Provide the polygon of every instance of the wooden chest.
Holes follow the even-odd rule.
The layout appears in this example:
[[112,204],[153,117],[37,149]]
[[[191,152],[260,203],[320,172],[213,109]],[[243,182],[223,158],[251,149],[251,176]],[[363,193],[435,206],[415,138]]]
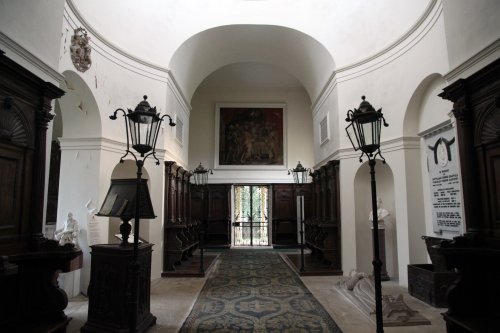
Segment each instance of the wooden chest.
[[413,265],[408,265],[408,284],[409,294],[435,307],[442,307],[446,308],[448,306],[447,302],[446,293],[451,284],[458,278],[458,273],[451,271],[435,271],[435,268],[433,264],[415,264]]

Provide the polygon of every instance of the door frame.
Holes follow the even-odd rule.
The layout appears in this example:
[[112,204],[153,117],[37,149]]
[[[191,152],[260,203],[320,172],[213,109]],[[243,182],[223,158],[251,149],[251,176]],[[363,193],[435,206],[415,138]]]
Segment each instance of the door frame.
[[[231,228],[230,233],[231,231],[231,247],[243,247],[247,246],[256,247],[267,247],[272,246],[272,214],[272,184],[255,183],[247,184],[249,183],[243,184],[237,183],[239,184],[231,184],[231,191],[230,195],[231,199],[230,205],[231,215],[231,220],[230,224]],[[235,224],[235,207],[234,203],[235,197],[235,187],[238,186],[264,186],[268,187],[268,227],[267,225],[268,231],[268,240],[267,245],[235,245],[235,239],[234,235],[235,227],[234,222]]]

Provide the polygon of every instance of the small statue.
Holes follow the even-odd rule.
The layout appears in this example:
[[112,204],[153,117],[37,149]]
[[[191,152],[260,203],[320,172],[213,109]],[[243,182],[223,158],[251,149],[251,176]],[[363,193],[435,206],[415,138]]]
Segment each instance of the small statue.
[[[377,198],[377,217],[379,222],[383,221],[383,219],[389,215],[391,214],[385,209],[381,207],[382,200],[379,198]],[[373,213],[374,212],[370,211],[369,215],[369,219],[372,223],[373,219]]]
[[79,230],[78,221],[73,218],[73,213],[69,212],[68,214],[68,218],[65,222],[63,228],[56,230],[54,235],[56,240],[59,241],[60,245],[70,244],[74,244],[79,249],[78,238]]

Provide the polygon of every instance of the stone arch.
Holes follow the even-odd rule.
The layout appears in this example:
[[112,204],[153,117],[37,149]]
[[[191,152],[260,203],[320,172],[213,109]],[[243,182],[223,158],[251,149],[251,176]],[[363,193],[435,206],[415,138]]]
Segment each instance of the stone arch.
[[421,239],[421,235],[434,235],[432,223],[432,202],[427,163],[427,149],[422,134],[429,130],[450,120],[448,114],[450,110],[449,103],[437,96],[447,84],[441,74],[434,73],[425,77],[418,85],[411,96],[405,114],[403,132],[405,138],[415,138],[415,147],[407,150],[405,157],[407,189],[413,189],[408,195],[408,225],[409,263],[414,264],[426,262],[427,254],[425,244]]
[[[96,193],[99,181],[100,155],[100,149],[96,141],[101,139],[101,123],[99,107],[92,91],[82,77],[75,72],[69,70],[63,72],[64,79],[60,86],[66,93],[57,102],[54,110],[55,116],[52,126],[52,139],[60,144],[60,168],[57,187],[57,207],[56,224],[60,227],[67,216],[68,212],[72,212],[75,218],[79,221],[80,227],[79,243],[83,253],[83,265],[81,273],[74,273],[81,276],[79,280],[81,290],[85,293],[90,279],[90,253],[88,233],[88,216],[89,212],[86,203],[90,202],[97,197]],[[107,229],[107,225],[101,225],[101,235]],[[53,169],[54,165],[50,165],[49,170]],[[49,184],[49,194],[51,189]],[[50,153],[54,154],[56,150]]]
[[221,26],[205,30],[194,35],[185,41],[174,53],[169,64],[169,68],[175,76],[177,82],[186,97],[190,101],[198,85],[209,75],[218,69],[230,64],[250,62],[273,65],[286,71],[302,82],[311,100],[315,100],[334,71],[335,65],[333,58],[325,46],[312,37],[300,31],[282,26],[266,25],[248,25],[231,25]]
[[433,89],[437,82],[444,87],[446,84],[444,79],[441,74],[436,73],[432,73],[424,78],[418,85],[411,96],[406,109],[403,124],[403,137],[415,137],[421,131],[420,127],[421,115],[421,109],[422,103],[428,94],[429,89]]
[[62,134],[64,138],[96,138],[101,137],[102,127],[99,108],[96,100],[90,88],[84,80],[75,72],[68,70],[63,72],[64,78],[64,82],[62,87],[67,93],[59,100],[60,110],[60,115],[62,123]]
[[61,211],[58,203],[61,190],[60,184],[69,184],[73,183],[69,176],[63,172],[60,172],[60,166],[64,157],[61,153],[61,140],[68,139],[73,142],[77,141],[81,142],[89,138],[97,138],[101,137],[101,122],[98,105],[91,90],[82,78],[76,72],[68,71],[63,72],[64,80],[60,87],[67,92],[60,99],[56,100],[54,111],[55,116],[51,124],[51,136],[50,143],[51,147],[49,169],[49,178],[47,208],[47,223],[55,223],[59,220],[64,220],[67,214],[67,211]]
[[[354,178],[355,216],[356,254],[357,270],[372,274],[373,268],[372,264],[373,254],[371,223],[368,218],[372,208],[370,168],[367,161],[358,168]],[[397,247],[397,229],[395,205],[394,184],[394,176],[391,168],[388,163],[383,164],[381,160],[377,160],[375,168],[375,172],[377,192],[377,197],[382,198],[382,206],[389,211],[390,215],[384,219],[385,227],[385,245],[386,259],[385,257],[387,272],[391,279],[395,280],[399,279]]]

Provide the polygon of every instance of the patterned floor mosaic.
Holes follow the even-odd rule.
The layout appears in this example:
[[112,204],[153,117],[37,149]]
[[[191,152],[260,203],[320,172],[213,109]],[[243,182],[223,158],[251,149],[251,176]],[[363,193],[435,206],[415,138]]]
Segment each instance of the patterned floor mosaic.
[[236,249],[222,253],[216,270],[210,275],[191,312],[180,331],[184,333],[191,332],[239,332],[243,333],[258,332],[321,332],[342,333],[334,321],[296,275],[276,252],[269,250]]

